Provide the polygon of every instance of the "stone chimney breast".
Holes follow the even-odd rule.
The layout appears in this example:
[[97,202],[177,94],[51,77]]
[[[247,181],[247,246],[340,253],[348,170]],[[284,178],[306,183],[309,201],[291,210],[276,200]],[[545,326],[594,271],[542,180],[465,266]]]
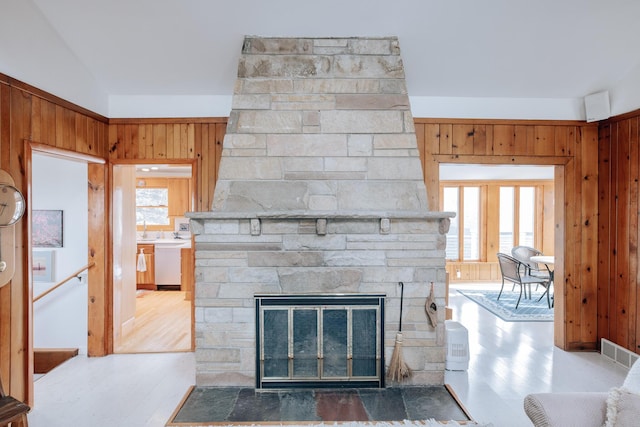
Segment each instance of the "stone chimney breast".
[[[292,297],[330,302],[334,295],[382,299],[378,313],[382,315],[379,362],[390,359],[400,314],[399,282],[404,282],[403,333],[406,359],[414,373],[410,384],[442,384],[444,380],[444,309],[437,314],[442,321],[437,326],[430,325],[423,307],[433,281],[438,306],[444,306],[445,246],[450,214],[429,211],[421,163],[397,37],[343,38],[267,38],[248,36],[244,40],[211,211],[190,213],[196,253],[196,380],[199,386],[263,384],[260,372],[265,362],[256,332],[265,321],[257,308],[262,297]],[[384,368],[377,367],[378,383],[384,385]]]

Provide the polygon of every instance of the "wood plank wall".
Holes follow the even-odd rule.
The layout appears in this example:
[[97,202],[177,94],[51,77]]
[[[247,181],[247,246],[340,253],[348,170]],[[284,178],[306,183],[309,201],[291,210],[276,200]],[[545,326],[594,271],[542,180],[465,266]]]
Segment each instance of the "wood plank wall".
[[534,165],[556,165],[555,206],[554,204],[556,273],[555,290],[556,318],[554,335],[556,346],[568,350],[589,350],[598,348],[597,307],[598,288],[597,283],[598,258],[597,245],[598,186],[598,125],[579,122],[493,120],[415,119],[418,144],[422,160],[430,209],[437,210],[439,203],[439,163]]
[[[28,140],[57,149],[106,158],[107,119],[73,104],[6,76],[0,73],[0,167],[11,174],[18,189],[27,196],[26,167],[25,154]],[[16,266],[14,278],[10,283],[0,288],[0,373],[5,391],[22,401],[32,401],[32,388],[31,375],[33,362],[29,338],[32,290],[29,285],[29,249],[26,241],[29,219],[27,213],[16,226]],[[98,283],[101,288],[105,283]]]
[[634,352],[640,353],[640,339],[638,335],[640,328],[640,316],[639,297],[640,275],[638,246],[640,238],[639,214],[640,178],[640,110],[601,123],[599,129],[599,215],[598,254],[598,335]]
[[196,172],[196,192],[195,211],[210,211],[222,148],[222,144],[226,128],[227,118],[195,118],[193,119],[111,119],[109,127],[109,158],[112,162],[133,161],[141,163],[148,161],[195,162]]
[[[556,293],[556,346],[571,350],[596,348],[599,338],[604,336],[621,345],[635,349],[638,326],[636,287],[639,273],[637,248],[639,227],[637,215],[639,168],[637,140],[639,114],[618,122],[611,121],[601,126],[599,139],[597,125],[578,122],[547,122],[480,120],[415,119],[416,129],[431,207],[438,207],[438,163],[527,164],[556,165],[555,212],[556,255],[558,259]],[[109,120],[63,100],[0,74],[0,167],[10,172],[20,190],[25,191],[25,140],[119,162],[174,160],[192,160],[197,167],[196,210],[209,211],[227,118]],[[32,399],[30,381],[29,328],[31,291],[26,282],[29,256],[26,243],[28,217],[18,224],[16,275],[10,284],[0,288],[0,372],[5,390],[21,400]],[[109,310],[109,277],[104,249],[110,245],[108,232],[102,231],[90,252],[102,266],[100,284],[91,297],[101,313]],[[89,185],[100,209],[88,213],[98,227],[108,220],[108,171],[91,165]],[[108,352],[105,342],[110,332],[103,316],[89,322],[102,325],[103,329],[89,335],[90,346],[101,346]],[[615,203],[620,191],[625,195]]]

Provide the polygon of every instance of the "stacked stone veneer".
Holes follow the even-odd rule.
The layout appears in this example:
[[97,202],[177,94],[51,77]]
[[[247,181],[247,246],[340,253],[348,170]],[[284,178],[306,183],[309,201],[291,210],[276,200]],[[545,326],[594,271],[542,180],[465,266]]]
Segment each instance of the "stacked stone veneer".
[[[211,212],[189,213],[195,240],[196,262],[196,379],[198,386],[255,385],[255,294],[289,294],[386,293],[385,347],[387,364],[390,358],[399,321],[400,281],[405,283],[403,317],[403,354],[413,373],[410,384],[442,384],[444,379],[444,250],[450,215],[428,211],[422,171],[397,38],[302,38],[294,39],[246,37],[243,48]],[[428,321],[424,305],[430,290],[430,282],[434,282],[440,321],[435,329]]]

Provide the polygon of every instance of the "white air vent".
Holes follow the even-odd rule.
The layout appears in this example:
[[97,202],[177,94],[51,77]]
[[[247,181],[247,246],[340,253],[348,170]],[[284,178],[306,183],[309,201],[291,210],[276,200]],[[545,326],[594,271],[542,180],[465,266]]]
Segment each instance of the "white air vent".
[[601,341],[601,354],[611,360],[628,368],[630,368],[633,364],[640,356],[608,340],[603,338]]

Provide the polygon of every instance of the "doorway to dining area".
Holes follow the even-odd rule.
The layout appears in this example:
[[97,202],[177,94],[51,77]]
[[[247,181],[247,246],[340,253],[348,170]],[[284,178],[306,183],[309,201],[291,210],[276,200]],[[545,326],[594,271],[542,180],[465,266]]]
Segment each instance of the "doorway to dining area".
[[[498,262],[498,253],[514,256],[513,249],[527,247],[533,252],[552,257],[555,251],[554,209],[555,166],[530,166],[457,164],[440,164],[440,198],[441,210],[455,212],[447,238],[446,257],[446,266],[451,286],[464,285],[465,295],[490,311],[507,321],[515,318],[532,321],[553,319],[553,308],[549,308],[544,293],[547,288],[541,288],[540,284],[524,285],[524,298],[519,298],[520,286],[507,280],[501,295],[502,272]],[[550,275],[545,264],[530,263],[541,269],[540,274]],[[532,316],[520,316],[526,311],[538,313]],[[553,297],[553,285],[549,289]],[[541,304],[540,311],[535,304]]]
[[446,249],[447,269],[451,282],[464,281],[501,281],[497,258],[497,252],[511,254],[512,247],[527,246],[535,248],[546,255],[554,255],[554,166],[522,166],[441,164],[440,169],[440,210],[456,213],[448,232]]

